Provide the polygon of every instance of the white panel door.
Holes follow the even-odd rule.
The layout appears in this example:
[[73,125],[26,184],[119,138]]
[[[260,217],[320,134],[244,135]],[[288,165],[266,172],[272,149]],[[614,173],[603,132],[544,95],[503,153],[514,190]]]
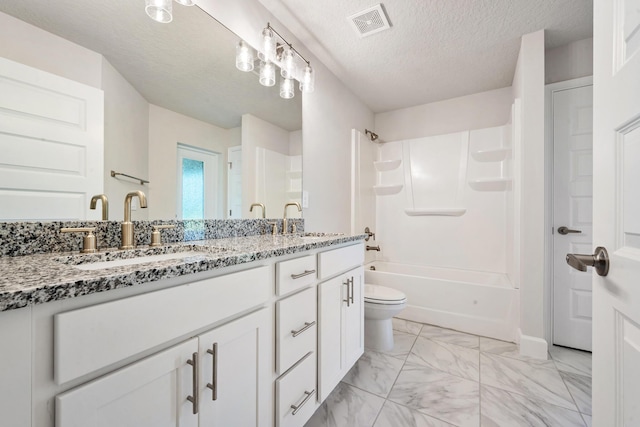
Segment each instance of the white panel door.
[[594,0],[594,240],[594,245],[607,247],[610,258],[610,269],[606,278],[593,274],[593,426],[640,426],[640,0]]
[[100,219],[99,211],[89,210],[89,201],[92,195],[103,193],[103,139],[104,135],[103,112],[103,91],[55,75],[5,59],[0,57],[0,149],[0,220],[56,220]]
[[199,336],[199,353],[201,358],[200,381],[200,427],[223,427],[232,426],[255,427],[271,427],[272,413],[272,393],[271,376],[273,348],[270,344],[272,337],[271,317],[268,310],[263,309],[255,313],[246,316]]
[[592,249],[592,176],[593,172],[592,157],[593,100],[591,84],[552,92],[554,161],[553,184],[553,220],[554,224],[553,247],[553,290],[554,294],[553,343],[564,346],[590,351],[592,347],[592,294],[591,273],[578,271],[568,266],[565,260],[566,253],[589,253]]
[[197,427],[199,417],[193,413],[193,404],[186,398],[193,395],[193,367],[187,363],[199,349],[195,338],[176,346],[71,390],[56,397],[56,427]]
[[319,402],[323,402],[343,377],[344,366],[342,336],[342,317],[343,291],[345,287],[343,277],[337,277],[318,285],[318,354],[318,392]]

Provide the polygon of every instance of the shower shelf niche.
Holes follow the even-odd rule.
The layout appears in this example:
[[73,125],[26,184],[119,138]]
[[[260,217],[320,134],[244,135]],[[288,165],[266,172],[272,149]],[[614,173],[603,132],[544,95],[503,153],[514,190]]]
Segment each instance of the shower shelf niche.
[[404,185],[400,184],[398,185],[374,185],[374,191],[376,195],[381,195],[379,196],[387,195],[391,195],[399,193],[402,189]]
[[405,214],[409,216],[461,216],[466,212],[466,208],[459,208],[453,207],[451,208],[409,208],[405,209]]
[[394,160],[376,161],[375,160],[374,165],[377,171],[382,172],[394,170],[398,168],[401,164],[402,161],[399,159]]
[[506,191],[511,189],[512,179],[508,178],[497,177],[493,178],[477,179],[468,182],[471,188],[477,191]]
[[484,150],[473,151],[471,154],[473,158],[477,161],[482,162],[499,162],[504,160],[510,157],[513,149],[506,147],[497,148]]

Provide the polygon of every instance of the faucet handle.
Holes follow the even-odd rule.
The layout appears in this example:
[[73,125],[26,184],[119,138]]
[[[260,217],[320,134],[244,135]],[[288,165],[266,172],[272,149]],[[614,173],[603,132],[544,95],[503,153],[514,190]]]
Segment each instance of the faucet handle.
[[84,253],[96,253],[97,249],[96,237],[94,233],[96,231],[96,227],[80,227],[76,228],[62,228],[59,230],[63,233],[83,232],[87,233],[83,238],[83,244],[81,252]]
[[161,246],[162,244],[161,235],[159,230],[164,229],[170,229],[175,228],[175,225],[171,224],[167,224],[165,225],[156,225],[152,226],[151,240],[150,247],[154,247]]
[[272,226],[272,230],[271,234],[273,235],[277,235],[278,233],[278,222],[276,221],[272,221],[274,222],[267,222],[267,224]]

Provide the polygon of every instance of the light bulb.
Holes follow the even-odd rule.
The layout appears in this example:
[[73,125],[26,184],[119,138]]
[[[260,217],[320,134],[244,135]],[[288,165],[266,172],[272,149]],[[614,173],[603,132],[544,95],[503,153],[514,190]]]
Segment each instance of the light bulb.
[[282,60],[281,76],[285,78],[292,78],[294,73],[295,67],[293,50],[289,47],[286,47],[283,53]]
[[276,40],[274,36],[273,32],[268,26],[261,32],[262,40],[262,52],[257,53],[259,58],[264,61],[273,61],[276,56]]
[[260,67],[259,82],[264,86],[270,87],[275,85],[276,80],[275,79],[275,66],[272,62],[268,61],[260,61]]
[[309,93],[313,92],[314,90],[315,78],[315,74],[313,70],[309,64],[307,64],[303,72],[302,80],[300,82],[299,88],[302,92]]
[[161,23],[168,23],[172,21],[172,0],[146,0],[146,5],[145,10],[148,16],[154,20]]
[[240,40],[236,48],[236,67],[240,70],[246,72],[252,71],[254,68],[254,58],[253,49],[246,43],[242,40]]
[[294,97],[295,96],[294,87],[294,83],[292,79],[288,78],[282,77],[280,85],[280,97],[284,98],[285,99],[290,99]]

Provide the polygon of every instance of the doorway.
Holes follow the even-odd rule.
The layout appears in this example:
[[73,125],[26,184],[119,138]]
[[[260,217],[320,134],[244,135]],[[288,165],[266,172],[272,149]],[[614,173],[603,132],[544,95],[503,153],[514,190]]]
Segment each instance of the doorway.
[[218,184],[219,180],[219,167],[220,157],[218,153],[178,143],[177,149],[178,171],[177,181],[178,185],[177,192],[177,213],[178,219],[186,220],[195,219],[212,219],[221,218]]
[[547,86],[548,106],[550,149],[552,153],[551,184],[551,220],[552,232],[550,247],[552,325],[551,344],[592,351],[592,271],[583,272],[570,268],[565,261],[566,253],[581,253],[588,254],[592,252],[592,219],[593,167],[592,141],[593,125],[593,89],[591,77],[558,83]]

